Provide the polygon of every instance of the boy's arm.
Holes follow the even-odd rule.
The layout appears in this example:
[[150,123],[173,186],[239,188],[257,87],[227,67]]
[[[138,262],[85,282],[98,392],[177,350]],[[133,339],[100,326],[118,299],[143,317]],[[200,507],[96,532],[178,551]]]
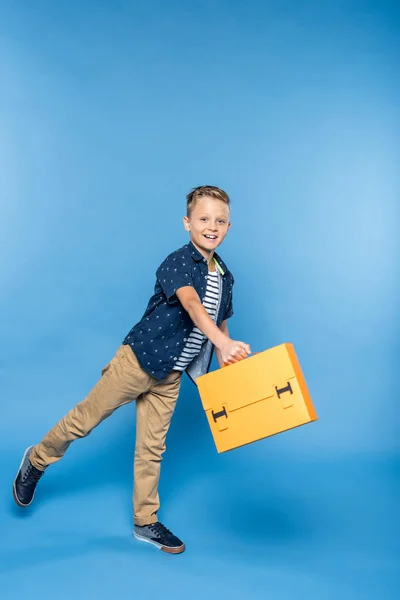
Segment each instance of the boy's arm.
[[[215,346],[215,351],[217,360],[220,368],[222,368],[225,364],[222,358],[222,356],[220,350],[216,347]],[[228,329],[227,320],[225,320],[221,322],[220,327],[219,327],[221,331],[229,337],[229,333]]]
[[192,286],[185,286],[180,288],[175,292],[182,305],[188,313],[193,323],[215,346],[220,366],[224,364],[231,364],[245,358],[251,353],[250,346],[242,342],[229,339],[226,323],[224,329],[217,327],[202,304],[198,295]]

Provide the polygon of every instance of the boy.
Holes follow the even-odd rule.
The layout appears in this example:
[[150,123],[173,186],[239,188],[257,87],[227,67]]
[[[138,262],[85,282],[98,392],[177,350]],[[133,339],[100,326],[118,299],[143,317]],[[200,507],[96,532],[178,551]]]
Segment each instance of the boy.
[[214,186],[202,186],[192,190],[187,197],[187,213],[183,220],[185,229],[191,234],[189,243],[169,255],[157,269],[154,293],[141,320],[132,328],[110,362],[103,368],[101,378],[85,399],[77,405],[49,431],[40,443],[26,450],[13,485],[13,496],[19,506],[26,507],[32,502],[37,484],[47,467],[62,457],[73,440],[86,436],[117,408],[136,399],[136,442],[134,462],[134,525],[133,534],[135,538],[152,544],[166,552],[181,553],[185,548],[184,543],[158,521],[157,514],[160,506],[158,488],[162,455],[165,450],[165,440],[180,388],[182,375],[184,370],[195,384],[195,378],[209,371],[213,348],[220,367],[246,358],[250,352],[250,345],[230,339],[226,320],[233,314],[232,301],[233,276],[215,250],[223,241],[230,227],[230,199],[224,191]]

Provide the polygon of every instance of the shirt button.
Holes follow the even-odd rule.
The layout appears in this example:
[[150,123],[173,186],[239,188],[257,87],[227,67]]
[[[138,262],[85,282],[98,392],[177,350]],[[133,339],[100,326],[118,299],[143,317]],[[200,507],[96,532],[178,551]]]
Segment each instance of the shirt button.
[[176,361],[177,359],[177,357],[174,357],[173,360]]
[[187,338],[183,338],[185,339],[182,341],[186,342],[187,340]]

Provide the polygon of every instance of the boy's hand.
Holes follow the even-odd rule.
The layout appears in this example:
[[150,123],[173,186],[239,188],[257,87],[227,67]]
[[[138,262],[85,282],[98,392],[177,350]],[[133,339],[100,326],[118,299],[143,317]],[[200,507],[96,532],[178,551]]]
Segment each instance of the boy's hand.
[[251,352],[250,346],[243,342],[231,340],[229,337],[218,349],[221,355],[222,360],[224,364],[232,364],[241,360],[245,359]]

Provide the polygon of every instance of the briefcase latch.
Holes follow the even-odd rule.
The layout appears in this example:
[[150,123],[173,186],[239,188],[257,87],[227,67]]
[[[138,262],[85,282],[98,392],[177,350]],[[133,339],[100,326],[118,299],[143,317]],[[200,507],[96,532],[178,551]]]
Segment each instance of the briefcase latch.
[[213,420],[216,424],[218,429],[218,431],[223,431],[227,429],[228,429],[228,416],[225,405],[221,409],[216,411],[212,410],[211,413]]
[[294,392],[290,381],[288,381],[283,385],[279,386],[274,386],[275,393],[280,400],[282,404],[283,408],[288,408],[294,405]]

